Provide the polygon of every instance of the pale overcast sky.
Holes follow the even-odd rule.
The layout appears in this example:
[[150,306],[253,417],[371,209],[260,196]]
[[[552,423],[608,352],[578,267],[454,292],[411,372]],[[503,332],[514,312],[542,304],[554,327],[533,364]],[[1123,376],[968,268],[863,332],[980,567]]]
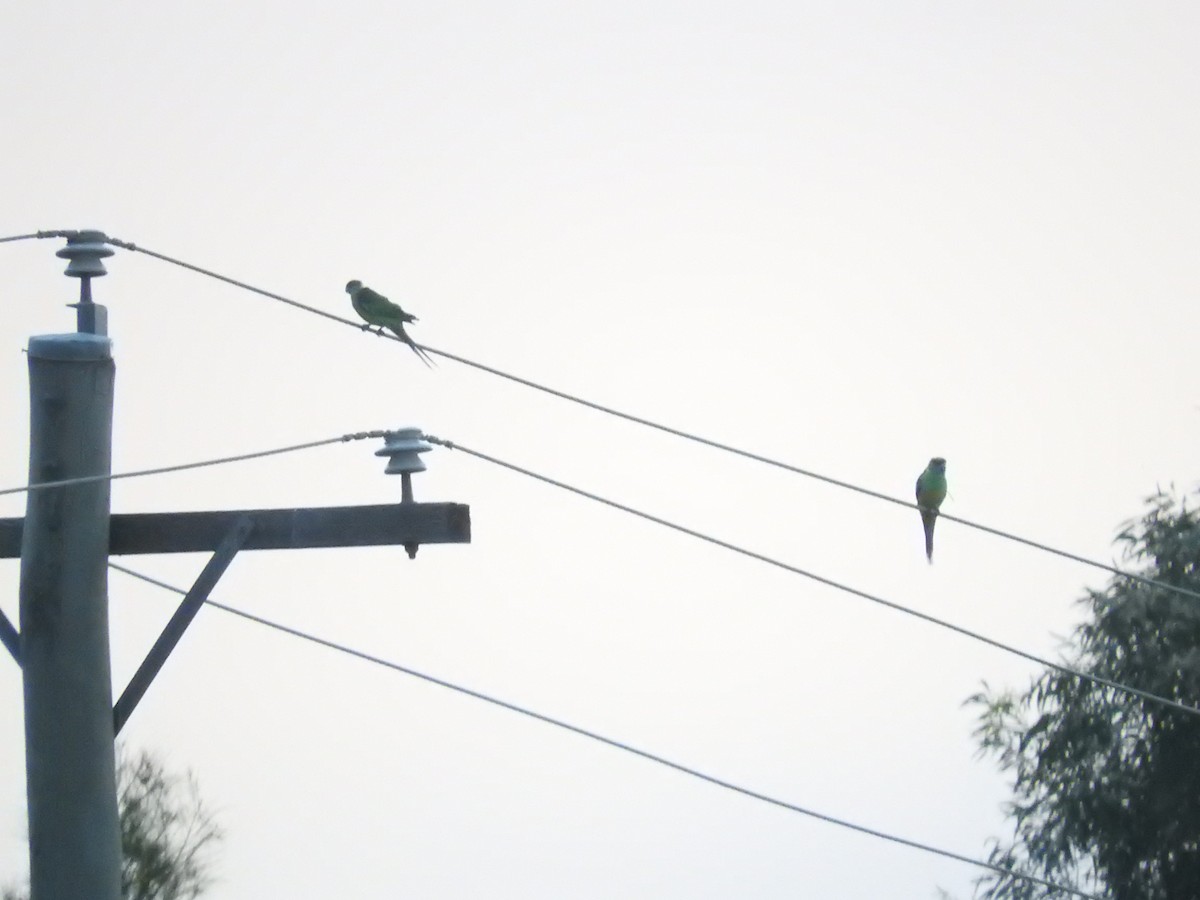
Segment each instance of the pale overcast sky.
[[[0,235],[87,226],[346,316],[345,281],[358,277],[419,315],[418,341],[629,411],[905,498],[929,456],[947,456],[951,512],[1107,560],[1114,531],[1158,485],[1194,486],[1200,415],[1195,363],[1200,225],[1200,8],[1193,3],[618,2],[66,3],[9,5],[2,30]],[[972,711],[960,705],[982,682],[1023,686],[1034,668],[976,643],[456,453],[433,451],[416,496],[471,504],[474,543],[426,548],[411,563],[400,548],[246,553],[235,560],[213,598],[614,737],[775,797],[975,857],[1005,828],[1003,778],[974,754]],[[130,721],[126,740],[194,773],[227,832],[212,898],[932,898],[940,886],[965,899],[977,870],[772,808],[498,708],[204,609]],[[407,349],[135,253],[118,252],[94,293],[108,308],[117,364],[114,468],[119,471],[233,454],[363,430],[413,425],[1046,655],[1081,615],[1073,602],[1103,574],[943,521],[932,567],[925,563],[918,514],[581,409],[448,361],[429,371]],[[347,444],[256,462],[113,483],[114,512],[368,504],[400,498],[371,444]],[[3,487],[27,480],[27,338],[73,329],[77,283],[63,277],[58,240],[0,244],[0,391],[9,421],[0,448]],[[0,674],[0,878],[19,878],[26,866],[21,677],[11,663]],[[114,682],[120,691],[175,606],[177,597],[113,572],[110,587]],[[186,588],[206,559],[190,555],[120,561]],[[15,620],[19,563],[0,562],[0,606]],[[21,495],[0,498],[0,516],[23,515]]]

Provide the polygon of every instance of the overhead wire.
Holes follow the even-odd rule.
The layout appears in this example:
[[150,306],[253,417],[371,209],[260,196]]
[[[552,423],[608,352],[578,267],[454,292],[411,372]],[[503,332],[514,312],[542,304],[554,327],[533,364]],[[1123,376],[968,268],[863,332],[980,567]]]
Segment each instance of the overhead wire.
[[[1073,676],[1193,715],[1200,715],[1197,707],[1076,670],[999,641],[982,634],[805,570],[602,497],[455,443],[427,436],[432,441],[479,458],[743,555],[792,572],[960,634],[1011,654]],[[916,506],[898,499],[662,425],[605,407],[430,347],[422,347],[430,352],[500,375],[549,393],[664,431],[904,506]],[[219,464],[298,450],[343,441],[382,436],[386,432],[376,431],[341,436],[321,441],[236,456],[119,474],[90,476],[0,490],[1,495],[88,482],[149,475]],[[129,250],[137,251],[356,328],[362,328],[360,324],[189,263],[110,237],[107,243]],[[1198,593],[1104,565],[994,529],[943,514],[947,518],[1090,564],[1154,586],[1200,597]],[[399,341],[398,337],[382,335]]]
[[[457,444],[431,440],[621,510],[919,618],[1026,659],[1095,683],[1193,714],[1200,714],[1195,707],[1066,667],[956,625],[859,590],[590,493]],[[433,347],[417,345],[420,349],[606,414],[900,506],[917,508],[914,503],[608,407]],[[981,861],[878,832],[779,801],[547,717],[383,661],[371,660],[594,738],[719,785],[765,801],[853,829],[946,856],[1083,897],[1094,896]],[[354,434],[259,452],[131,472],[68,479],[0,490],[0,495],[98,481],[151,475],[240,461],[385,434],[381,431]],[[1133,580],[1200,599],[1200,593],[1164,583],[1024,537],[942,512],[941,518]],[[362,324],[186,262],[118,239],[107,239],[110,244],[156,258],[360,330],[370,330]],[[43,231],[0,238],[0,243],[37,238],[72,237],[75,231]],[[311,640],[370,659],[367,655],[310,636]],[[113,563],[112,566],[137,577],[144,577]],[[255,618],[228,607],[227,611]],[[290,630],[262,620],[263,624]],[[399,337],[380,335],[401,342]]]
[[[626,412],[516,375],[444,350],[413,342],[416,348],[578,405],[683,439],[886,502],[915,510],[919,509],[916,503],[725,443]],[[939,518],[1149,586],[1200,600],[1200,592],[1170,584],[995,527],[940,511]],[[331,313],[179,259],[116,238],[107,238],[110,245],[143,254],[289,305],[293,307],[363,331],[371,331],[369,326]],[[394,335],[374,332],[379,336],[401,343],[409,343]]]
[[[759,801],[856,832],[1029,882],[1087,900],[1103,900],[1099,896],[983,860],[862,825],[783,800],[737,784],[624,742],[502,699],[478,690],[466,687],[383,658],[210,599],[205,599],[204,603],[222,611],[280,632],[354,657],[573,733],[671,769],[683,774]],[[155,586],[183,595],[188,591],[110,561],[109,567]]]
[[1099,686],[1122,692],[1194,716],[1200,716],[1200,708],[1147,691],[1079,670],[1037,655],[965,627],[862,590],[772,557],[654,515],[457,443],[426,434],[423,439],[431,443],[458,451],[536,480],[738,554],[806,578],[953,632],[1023,659]]
[[299,451],[337,443],[384,437],[387,431],[375,431],[351,433],[315,441],[230,456],[126,472],[78,477],[53,481],[39,482],[0,490],[0,496],[99,482],[153,475],[219,465]]
[[[226,283],[342,324],[364,331],[370,330],[369,326],[328,312],[292,299],[216,272],[120,239],[108,238],[107,243],[125,250],[141,253],[168,263]],[[374,332],[380,336],[402,342],[400,338],[390,334]]]
[[[1067,667],[957,625],[772,558],[654,516],[452,442],[427,436],[430,440],[474,456],[724,548],[792,572],[934,624],[1038,664],[1193,715],[1200,715],[1199,708]],[[903,506],[917,508],[915,504],[766,457],[603,406],[435,348],[417,344],[422,349],[560,397],[671,434]],[[282,453],[341,441],[382,436],[384,431],[339,436],[317,442],[238,456],[112,475],[91,476],[0,490],[0,495],[86,482],[164,473]],[[178,259],[114,238],[108,238],[106,242],[121,248],[142,253],[358,329],[365,328],[361,324]],[[1200,593],[1128,572],[1015,535],[942,513],[941,517],[1157,587],[1200,598]],[[392,335],[380,336],[407,343]],[[38,232],[37,237],[57,234]]]
[[71,238],[78,234],[78,230],[42,230],[32,233],[0,237],[0,243],[4,243],[34,239],[59,238]]
[[[896,505],[915,510],[921,510],[916,503],[773,458],[612,408],[451,353],[425,345],[422,349],[434,354],[576,404],[702,445]],[[938,510],[938,518],[955,523],[1150,586],[1185,595],[1200,600],[1200,592],[1169,584],[1096,560],[994,527]]]

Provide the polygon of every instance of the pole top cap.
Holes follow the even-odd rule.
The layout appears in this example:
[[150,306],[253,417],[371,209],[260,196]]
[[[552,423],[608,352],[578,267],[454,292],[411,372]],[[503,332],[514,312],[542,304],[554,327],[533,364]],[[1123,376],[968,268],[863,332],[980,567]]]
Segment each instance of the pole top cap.
[[106,360],[112,358],[112,340],[106,336],[86,333],[69,333],[34,336],[30,337],[27,351],[30,358],[65,361],[76,361],[80,362]]

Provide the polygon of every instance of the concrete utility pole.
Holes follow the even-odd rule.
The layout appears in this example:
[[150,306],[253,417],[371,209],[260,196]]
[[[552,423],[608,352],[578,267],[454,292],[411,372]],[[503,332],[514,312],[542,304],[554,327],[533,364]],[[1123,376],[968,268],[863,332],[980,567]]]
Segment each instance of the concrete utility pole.
[[[19,658],[23,669],[30,860],[31,900],[119,900],[121,848],[115,773],[107,600],[107,555],[109,538],[110,482],[104,480],[28,494],[21,553]],[[80,303],[76,304],[78,334],[32,337],[28,349],[31,407],[29,483],[111,474],[111,430],[115,371],[103,308],[92,303],[90,279],[105,274],[102,258],[112,255],[99,232],[78,232],[57,255],[70,260],[65,274],[81,279]]]
[[[403,476],[401,503],[375,506],[110,515],[110,481],[106,479],[29,491],[24,519],[0,519],[0,558],[21,557],[19,632],[0,610],[0,641],[22,668],[24,685],[31,900],[119,900],[122,859],[115,772],[114,739],[232,559],[241,550],[403,545],[412,559],[421,544],[470,542],[470,508],[456,503],[416,503],[410,476],[426,469],[418,455],[430,449],[417,428],[387,433],[386,446],[377,455],[389,457],[387,472]],[[69,244],[56,255],[70,260],[65,274],[82,279],[75,334],[33,337],[28,347],[31,400],[30,484],[110,475],[114,369],[105,308],[92,301],[90,280],[106,273],[101,259],[113,254],[102,231],[64,232]],[[206,550],[213,555],[114,707],[108,639],[107,566],[109,554],[196,552]]]
[[[119,900],[121,849],[116,791],[107,605],[110,482],[94,482],[29,493],[21,548],[20,611],[20,661],[23,669],[31,900]],[[33,337],[28,347],[31,402],[30,483],[110,473],[114,369],[109,338],[89,333]]]

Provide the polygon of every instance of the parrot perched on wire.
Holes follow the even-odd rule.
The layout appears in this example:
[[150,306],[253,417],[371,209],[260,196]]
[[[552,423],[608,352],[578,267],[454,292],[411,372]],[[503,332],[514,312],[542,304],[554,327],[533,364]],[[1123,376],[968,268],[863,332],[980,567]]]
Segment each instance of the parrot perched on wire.
[[365,286],[359,280],[351,280],[345,285],[354,309],[366,323],[362,328],[369,331],[371,325],[378,326],[380,335],[385,327],[410,346],[428,367],[433,365],[427,354],[414,343],[404,328],[404,324],[418,321],[417,317],[404,311],[401,307],[380,294]]
[[939,457],[931,459],[925,470],[921,473],[916,482],[916,500],[924,527],[926,553],[929,563],[932,563],[934,527],[939,509],[947,494],[947,483],[945,475],[946,459]]

